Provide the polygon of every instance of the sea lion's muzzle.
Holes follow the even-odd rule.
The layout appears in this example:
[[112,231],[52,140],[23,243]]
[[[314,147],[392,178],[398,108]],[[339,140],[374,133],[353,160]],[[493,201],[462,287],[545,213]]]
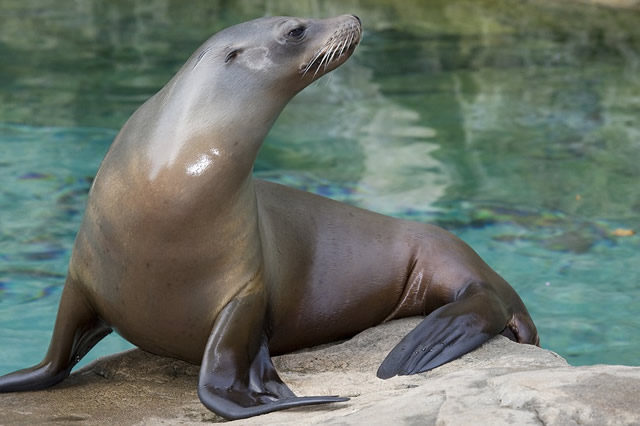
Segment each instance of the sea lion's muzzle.
[[346,15],[340,18],[343,20],[337,24],[331,25],[334,30],[327,38],[323,45],[312,55],[309,60],[300,66],[300,73],[304,77],[313,70],[312,78],[321,76],[331,71],[346,61],[351,55],[361,40],[362,36],[362,28],[360,19],[354,15]]

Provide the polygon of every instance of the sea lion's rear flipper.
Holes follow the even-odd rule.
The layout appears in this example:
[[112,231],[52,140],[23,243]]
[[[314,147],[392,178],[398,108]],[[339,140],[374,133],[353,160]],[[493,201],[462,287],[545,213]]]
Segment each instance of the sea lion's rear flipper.
[[13,392],[35,390],[51,387],[68,377],[72,368],[81,360],[91,348],[113,330],[97,318],[91,307],[82,293],[74,282],[68,278],[63,291],[54,328],[53,334],[48,351],[43,360],[35,366],[14,372],[0,377],[0,392]]
[[522,302],[513,289],[502,289],[506,294],[499,296],[493,286],[473,283],[464,288],[453,302],[442,306],[432,312],[394,347],[379,367],[377,377],[384,379],[399,375],[410,375],[430,370],[457,358],[471,351],[498,334],[502,334],[521,343],[538,344],[537,332]]
[[199,377],[198,394],[201,401],[208,409],[230,420],[240,419],[298,406],[346,401],[348,398],[329,396],[298,397],[282,382],[271,361],[264,326],[266,303],[263,291],[256,286],[252,289],[245,289],[225,306],[218,316],[206,346]]

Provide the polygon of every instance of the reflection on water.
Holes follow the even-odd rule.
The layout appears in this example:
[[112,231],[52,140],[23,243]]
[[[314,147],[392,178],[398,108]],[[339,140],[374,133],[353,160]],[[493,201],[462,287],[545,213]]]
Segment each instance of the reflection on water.
[[[255,174],[388,214],[443,225],[468,241],[522,294],[540,329],[544,346],[560,353],[573,364],[606,363],[638,364],[640,322],[632,302],[640,297],[640,244],[638,216],[640,212],[640,117],[640,10],[589,6],[574,2],[465,0],[400,2],[347,0],[341,2],[247,1],[230,2],[161,0],[134,2],[4,0],[0,6],[0,124],[0,144],[0,373],[38,361],[46,349],[73,239],[78,227],[90,181],[115,132],[138,105],[160,88],[199,44],[221,27],[264,15],[330,16],[345,13],[359,14],[365,26],[364,41],[352,59],[339,70],[301,93],[281,116],[260,153]],[[121,340],[111,337],[97,348],[105,353],[125,347]]]

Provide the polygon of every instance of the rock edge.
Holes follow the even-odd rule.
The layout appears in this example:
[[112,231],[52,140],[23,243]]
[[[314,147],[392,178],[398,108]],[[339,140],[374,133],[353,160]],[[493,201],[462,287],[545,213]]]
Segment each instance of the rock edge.
[[[377,368],[390,349],[419,322],[420,318],[407,318],[371,328],[344,342],[315,348],[274,358],[274,362],[283,379],[298,395],[338,395],[351,397],[350,402],[293,409],[233,422],[240,425],[287,424],[295,425],[328,424],[492,424],[610,425],[617,424],[640,424],[640,405],[636,403],[640,388],[640,367],[602,365],[573,368],[562,358],[553,352],[528,345],[519,345],[499,336],[464,357],[426,373],[381,380],[374,376]],[[99,359],[72,374],[66,381],[50,390],[0,395],[0,424],[75,424],[79,425],[124,424],[148,425],[165,424],[197,425],[225,421],[201,406],[196,393],[198,367],[181,361],[157,356],[135,349]]]

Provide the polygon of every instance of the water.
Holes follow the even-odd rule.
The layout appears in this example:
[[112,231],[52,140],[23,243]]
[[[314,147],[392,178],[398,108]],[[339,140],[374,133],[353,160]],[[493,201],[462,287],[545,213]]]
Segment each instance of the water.
[[[118,128],[137,106],[160,88],[199,44],[221,27],[263,15],[329,16],[356,12],[365,24],[365,37],[352,60],[302,93],[286,108],[262,149],[255,170],[256,175],[392,215],[440,224],[465,239],[520,292],[538,326],[544,347],[556,351],[575,365],[602,363],[639,365],[640,231],[640,117],[640,12],[593,7],[564,2],[466,1],[419,2],[350,1],[338,7],[327,2],[245,1],[229,6],[220,1],[190,2],[188,6],[176,1],[123,2],[47,2],[3,0],[0,15],[0,374],[37,363],[46,351],[74,237],[78,229],[91,179]],[[91,352],[88,359],[130,347],[121,338],[111,335]]]

